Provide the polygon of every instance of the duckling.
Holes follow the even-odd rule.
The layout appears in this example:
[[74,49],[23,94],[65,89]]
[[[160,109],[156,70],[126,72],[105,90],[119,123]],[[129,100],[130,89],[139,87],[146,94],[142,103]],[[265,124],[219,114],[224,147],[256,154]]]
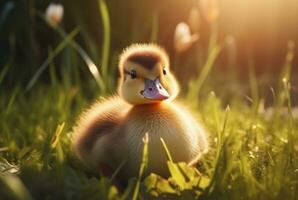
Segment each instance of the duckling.
[[206,131],[202,127],[192,115],[181,103],[174,101],[179,91],[179,86],[174,76],[170,70],[170,65],[168,56],[162,48],[153,44],[134,44],[125,49],[120,58],[119,65],[120,77],[118,87],[118,95],[113,96],[104,100],[100,100],[95,103],[86,111],[81,116],[74,130],[73,146],[76,153],[83,162],[92,169],[98,169],[98,165],[110,167],[113,171],[122,165],[119,175],[120,179],[126,180],[130,177],[137,176],[142,156],[143,144],[142,140],[147,133],[149,137],[149,144],[148,167],[146,174],[153,172],[167,178],[169,174],[166,162],[168,157],[159,138],[163,138],[175,162],[182,162],[195,163],[201,155],[207,151],[208,147],[208,143]]

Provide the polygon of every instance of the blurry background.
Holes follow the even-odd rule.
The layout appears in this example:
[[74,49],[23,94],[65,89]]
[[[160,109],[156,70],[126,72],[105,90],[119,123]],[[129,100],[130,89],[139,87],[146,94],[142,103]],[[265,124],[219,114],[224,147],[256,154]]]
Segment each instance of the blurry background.
[[[214,83],[219,92],[227,85],[227,90],[234,92],[231,84],[225,84],[229,82],[228,71],[232,70],[239,75],[239,80],[243,87],[239,89],[241,93],[245,93],[248,77],[249,66],[253,66],[259,79],[259,84],[264,87],[265,94],[268,95],[269,88],[274,84],[284,64],[289,40],[297,44],[298,38],[298,0],[219,0],[219,16],[217,20],[219,43],[222,49],[214,68]],[[78,26],[80,31],[75,40],[83,47],[95,63],[99,66],[101,59],[102,33],[102,23],[97,1],[70,0],[50,1],[28,0],[24,1],[14,0],[0,0],[0,69],[9,62],[11,66],[5,78],[4,83],[7,88],[15,84],[26,85],[36,71],[47,57],[49,52],[61,42],[61,37],[37,15],[43,13],[50,3],[61,3],[64,7],[64,17],[61,25],[68,33]],[[201,67],[204,63],[212,25],[205,20],[200,11],[199,40],[186,51],[178,54],[173,47],[173,37],[176,25],[183,21],[187,22],[191,8],[200,6],[197,0],[122,0],[106,0],[110,16],[111,30],[111,44],[109,61],[110,73],[117,75],[117,57],[124,47],[135,42],[155,42],[162,45],[169,53],[177,75],[184,86],[193,75],[199,73]],[[70,76],[74,67],[79,67],[84,65],[75,55],[71,48],[66,48],[54,60],[57,66],[55,72],[59,76],[59,71],[62,67],[69,70]],[[297,66],[298,62],[296,53],[293,62],[292,82],[293,86],[293,96],[297,95]],[[37,83],[48,83],[49,73],[47,68]],[[91,79],[86,68],[80,67],[80,76],[86,79]]]

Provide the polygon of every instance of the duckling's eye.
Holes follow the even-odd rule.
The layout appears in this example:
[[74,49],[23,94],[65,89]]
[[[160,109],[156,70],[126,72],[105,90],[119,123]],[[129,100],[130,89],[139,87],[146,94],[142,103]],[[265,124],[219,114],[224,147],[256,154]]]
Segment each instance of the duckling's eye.
[[166,69],[164,67],[163,72],[163,74],[166,75],[167,73]]
[[135,70],[131,70],[130,73],[131,79],[133,79],[137,78],[137,74]]

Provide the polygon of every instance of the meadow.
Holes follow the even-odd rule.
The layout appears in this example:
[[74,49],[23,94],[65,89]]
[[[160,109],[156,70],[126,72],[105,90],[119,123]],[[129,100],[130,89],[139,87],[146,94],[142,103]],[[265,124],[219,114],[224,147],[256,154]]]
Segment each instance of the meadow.
[[[17,44],[8,59],[1,57],[0,82],[0,200],[15,199],[21,200],[42,199],[179,199],[225,200],[240,199],[246,200],[255,199],[265,200],[278,199],[294,200],[298,198],[298,129],[297,88],[297,71],[295,67],[295,45],[292,40],[284,48],[284,58],[278,72],[258,74],[253,58],[249,58],[249,66],[245,73],[241,73],[235,61],[235,51],[234,40],[230,37],[224,41],[220,40],[217,30],[218,7],[208,6],[206,13],[200,11],[200,15],[209,26],[210,31],[205,45],[201,45],[195,27],[190,27],[192,32],[185,36],[185,26],[197,22],[195,11],[192,18],[183,24],[182,31],[173,28],[174,45],[170,51],[173,70],[181,84],[181,91],[178,99],[186,104],[198,116],[198,120],[204,124],[209,134],[210,151],[193,168],[184,163],[177,163],[171,159],[171,152],[167,152],[169,158],[168,165],[171,176],[166,178],[153,174],[143,176],[150,150],[145,141],[139,177],[132,177],[124,188],[119,188],[114,183],[114,177],[108,178],[92,173],[75,157],[70,147],[72,128],[80,113],[98,98],[104,98],[115,93],[118,78],[117,65],[119,54],[124,47],[133,42],[149,42],[160,43],[160,32],[165,31],[159,25],[157,12],[148,18],[151,20],[147,28],[138,32],[134,29],[131,34],[137,40],[118,39],[119,35],[113,28],[113,13],[110,9],[116,2],[108,4],[103,0],[98,0],[96,8],[100,23],[100,41],[96,42],[88,33],[86,24],[78,18],[76,25],[63,24],[62,19],[52,17],[45,11],[48,5],[44,3],[39,10],[33,6],[29,18],[33,15],[40,27],[39,31],[52,33],[43,38],[47,45],[40,54],[35,52],[34,47],[40,40],[35,40],[30,28],[24,29],[29,33],[20,39],[16,30],[9,38],[8,46]],[[7,1],[1,9],[0,27],[4,29],[10,11],[19,5],[13,1]],[[217,60],[225,50],[228,62],[223,70]],[[24,59],[28,55],[19,52],[25,52],[24,47],[30,47],[32,55]],[[69,1],[64,1],[64,9],[68,12]],[[269,79],[270,87],[261,81]],[[54,38],[49,45],[47,37]],[[115,46],[115,40],[121,42]],[[262,91],[267,87],[267,93]],[[147,32],[142,36],[141,31]]]

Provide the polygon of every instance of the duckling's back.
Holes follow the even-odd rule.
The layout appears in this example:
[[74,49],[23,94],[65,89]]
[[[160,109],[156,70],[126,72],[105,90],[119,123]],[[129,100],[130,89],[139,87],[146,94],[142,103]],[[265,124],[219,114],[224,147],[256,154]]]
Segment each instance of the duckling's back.
[[[78,122],[73,131],[73,147],[75,152],[87,165],[91,166],[96,164],[97,160],[101,160],[100,155],[93,155],[94,147],[98,145],[99,139],[112,138],[110,137],[103,137],[107,135],[107,134],[112,135],[115,129],[121,122],[131,106],[119,97],[115,96],[107,99],[97,101],[88,109],[82,114]],[[103,154],[107,152],[102,152]],[[104,150],[105,148],[101,148]]]

